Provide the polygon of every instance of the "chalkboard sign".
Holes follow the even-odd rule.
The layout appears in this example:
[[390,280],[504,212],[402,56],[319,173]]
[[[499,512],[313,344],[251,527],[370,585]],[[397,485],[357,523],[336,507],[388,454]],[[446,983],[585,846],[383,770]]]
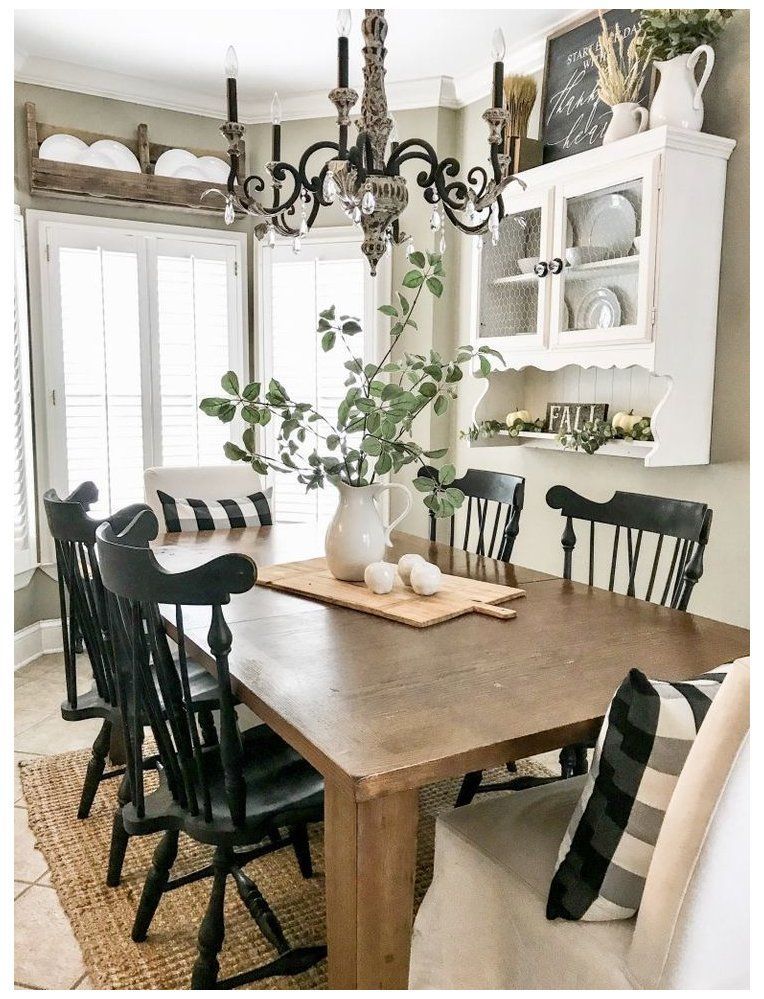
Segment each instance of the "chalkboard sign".
[[[610,108],[599,100],[597,93],[598,73],[588,54],[589,47],[595,45],[601,31],[599,17],[588,15],[586,20],[565,28],[547,39],[541,110],[541,126],[543,146],[543,162],[551,162],[601,145],[603,136],[610,119]],[[641,10],[608,10],[603,16],[611,32],[617,23],[628,41],[632,39],[640,18]],[[646,106],[649,90],[649,72],[644,83],[640,103]]]

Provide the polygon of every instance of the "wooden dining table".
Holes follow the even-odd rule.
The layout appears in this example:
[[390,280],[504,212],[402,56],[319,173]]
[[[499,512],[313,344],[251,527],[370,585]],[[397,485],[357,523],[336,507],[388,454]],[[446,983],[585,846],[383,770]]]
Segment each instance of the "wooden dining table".
[[[331,988],[407,988],[412,923],[419,787],[589,739],[596,734],[612,694],[632,666],[667,680],[685,680],[749,652],[748,630],[465,552],[396,532],[390,562],[407,552],[419,553],[449,574],[522,587],[528,595],[512,604],[518,616],[506,622],[474,614],[422,629],[262,587],[234,596],[224,612],[233,636],[230,666],[235,693],[241,701],[305,757],[325,778],[325,863],[329,984]],[[160,536],[154,547],[160,565],[171,571],[185,570],[225,552],[245,552],[261,567],[323,555],[323,539],[315,527],[283,524],[268,527]],[[214,670],[206,639],[209,610],[185,609],[186,636],[200,660]]]

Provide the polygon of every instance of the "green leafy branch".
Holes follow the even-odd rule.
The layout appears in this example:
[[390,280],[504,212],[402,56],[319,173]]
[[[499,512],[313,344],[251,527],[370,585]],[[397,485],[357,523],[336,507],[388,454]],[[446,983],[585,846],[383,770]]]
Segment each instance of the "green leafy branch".
[[[264,392],[261,383],[253,382],[241,388],[235,372],[227,372],[220,382],[226,397],[205,398],[200,404],[203,413],[229,423],[238,413],[247,425],[240,445],[228,442],[223,450],[230,460],[248,462],[256,472],[294,472],[307,491],[325,486],[327,481],[363,486],[390,472],[399,472],[404,466],[417,461],[422,468],[445,457],[447,449],[424,450],[413,438],[414,421],[430,405],[437,417],[446,413],[451,402],[457,398],[457,384],[462,380],[464,366],[477,364],[476,377],[486,377],[502,355],[490,347],[460,346],[451,360],[431,349],[426,355],[404,351],[399,361],[391,358],[406,331],[418,329],[414,315],[424,291],[439,299],[443,292],[444,270],[440,254],[415,252],[410,255],[411,268],[405,275],[395,304],[381,305],[379,312],[390,319],[389,344],[378,363],[366,363],[354,351],[353,338],[363,331],[359,318],[337,314],[334,305],[319,314],[317,330],[325,353],[340,345],[349,358],[344,363],[346,392],[332,420],[308,403],[294,402],[283,385],[273,378]],[[438,516],[450,516],[464,499],[459,490],[451,486],[456,473],[446,464],[436,477],[421,473],[415,480],[415,487],[426,494],[423,502]],[[266,426],[274,417],[281,422],[275,441],[277,454],[269,455],[258,450],[256,428]]]

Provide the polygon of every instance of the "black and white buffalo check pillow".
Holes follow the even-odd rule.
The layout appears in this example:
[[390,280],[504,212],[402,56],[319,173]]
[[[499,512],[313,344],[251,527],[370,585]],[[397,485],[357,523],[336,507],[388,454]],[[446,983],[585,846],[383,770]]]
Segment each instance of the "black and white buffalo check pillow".
[[246,497],[211,501],[188,498],[176,498],[160,490],[156,491],[161,503],[166,525],[166,529],[168,533],[191,532],[272,525],[272,520],[269,502],[270,488],[265,492],[257,492]]
[[547,919],[602,921],[630,918],[638,910],[657,837],[678,778],[703,719],[729,668],[729,663],[693,681],[677,683],[651,680],[634,668],[613,697],[595,748],[591,769],[561,845],[547,903]]

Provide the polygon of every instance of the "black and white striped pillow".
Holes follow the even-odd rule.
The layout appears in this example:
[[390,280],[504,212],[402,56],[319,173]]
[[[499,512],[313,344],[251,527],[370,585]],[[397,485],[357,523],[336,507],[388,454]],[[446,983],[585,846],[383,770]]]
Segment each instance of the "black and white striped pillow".
[[242,498],[207,501],[190,498],[177,498],[157,489],[157,494],[160,500],[168,533],[193,532],[271,525],[272,519],[268,496],[272,491],[268,489],[266,493],[258,492]]
[[590,772],[563,839],[548,898],[546,916],[550,919],[604,921],[630,918],[638,910],[655,844],[679,775],[702,722],[731,665],[727,664],[693,681],[677,683],[651,680],[638,670],[632,669],[613,697],[599,736]]

